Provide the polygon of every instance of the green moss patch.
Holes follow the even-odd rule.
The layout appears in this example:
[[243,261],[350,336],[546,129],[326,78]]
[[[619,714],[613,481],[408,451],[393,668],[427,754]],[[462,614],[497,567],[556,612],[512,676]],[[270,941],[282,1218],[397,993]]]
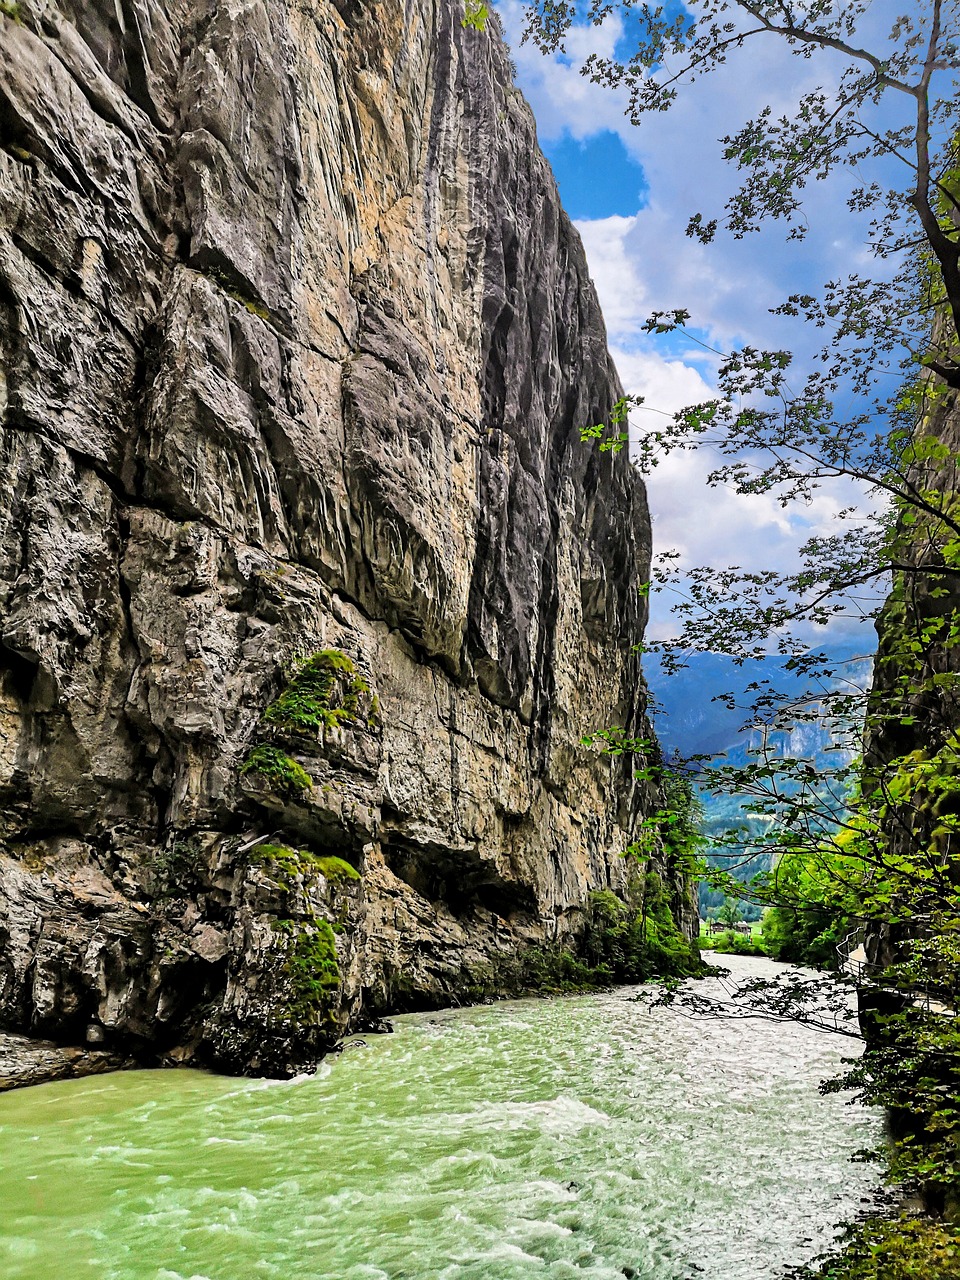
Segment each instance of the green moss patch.
[[264,843],[255,846],[250,855],[251,864],[269,867],[278,881],[287,882],[298,876],[310,877],[319,874],[332,885],[339,886],[361,880],[360,872],[348,862],[335,855],[318,855],[308,849],[295,849],[289,846]]
[[314,864],[319,872],[330,884],[341,885],[351,882],[356,882],[361,879],[360,872],[348,862],[336,856],[317,857]]
[[268,782],[273,790],[280,794],[292,797],[303,793],[312,787],[313,779],[302,766],[279,748],[269,744],[258,744],[250,752],[240,770],[241,775],[253,772],[258,774]]
[[272,318],[270,311],[259,301],[250,297],[238,289],[228,273],[214,267],[210,267],[201,273],[213,282],[228,296],[243,306],[249,313],[266,322],[270,322]]
[[[273,930],[287,939],[283,964],[284,998],[279,1010],[284,1019],[313,1024],[333,1019],[333,1008],[340,983],[340,973],[335,936],[343,930],[350,902],[343,899],[339,921],[333,923],[315,915],[308,898],[306,912],[297,919],[279,918],[273,922]],[[295,881],[315,879],[321,876],[334,888],[360,881],[360,873],[349,863],[334,855],[321,856],[308,849],[296,849],[290,846],[265,842],[254,847],[250,854],[250,865],[262,867],[282,889],[291,892],[296,888]]]
[[378,719],[378,705],[365,679],[358,673],[352,660],[339,650],[325,650],[313,654],[301,664],[280,694],[264,711],[255,743],[241,767],[241,774],[255,772],[266,781],[273,792],[288,798],[294,798],[313,787],[313,778],[288,752],[316,744],[330,731],[352,724],[374,728]]
[[328,1019],[331,1002],[339,989],[341,977],[334,929],[328,921],[320,919],[307,922],[280,920],[275,922],[274,929],[289,939],[283,972],[288,984],[288,994],[283,1006],[284,1015],[299,1023],[317,1023]]
[[255,846],[250,855],[250,863],[270,870],[278,881],[285,885],[304,872],[303,859],[300,851],[290,847],[266,843]]
[[264,724],[283,732],[315,734],[340,727],[362,718],[362,704],[369,701],[370,687],[357,672],[351,658],[337,650],[325,650],[312,655],[302,666],[280,695],[266,710],[263,717]]

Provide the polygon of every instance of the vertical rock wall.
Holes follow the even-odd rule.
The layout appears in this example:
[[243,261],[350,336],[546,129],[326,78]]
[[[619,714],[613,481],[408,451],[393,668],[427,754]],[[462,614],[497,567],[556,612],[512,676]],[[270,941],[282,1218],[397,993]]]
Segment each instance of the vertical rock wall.
[[620,393],[579,239],[567,220],[498,35],[462,28],[457,0],[23,0],[0,18],[0,392],[4,501],[0,522],[0,1023],[63,1040],[92,1036],[132,1052],[248,1070],[290,1070],[368,1012],[454,998],[480,969],[527,946],[574,938],[591,889],[625,890],[624,848],[642,802],[626,769],[579,745],[584,733],[616,723],[637,731],[643,714],[637,657],[650,538],[643,487],[625,459],[582,446],[578,429],[604,419]]

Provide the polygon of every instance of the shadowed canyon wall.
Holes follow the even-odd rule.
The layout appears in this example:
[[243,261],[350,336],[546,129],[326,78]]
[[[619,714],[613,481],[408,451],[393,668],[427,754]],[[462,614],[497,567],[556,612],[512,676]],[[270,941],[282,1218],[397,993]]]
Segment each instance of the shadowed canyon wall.
[[627,767],[580,745],[581,735],[616,723],[640,732],[643,692],[634,646],[642,633],[650,532],[643,488],[626,459],[580,444],[579,428],[605,419],[620,392],[579,239],[566,218],[497,33],[464,29],[454,0],[24,0],[0,18],[0,342],[3,502],[0,526],[0,1023],[67,1042],[92,1037],[138,1055],[252,1071],[292,1071],[370,1013],[455,999],[483,970],[527,947],[575,939],[591,889],[625,890],[623,851],[644,801]]

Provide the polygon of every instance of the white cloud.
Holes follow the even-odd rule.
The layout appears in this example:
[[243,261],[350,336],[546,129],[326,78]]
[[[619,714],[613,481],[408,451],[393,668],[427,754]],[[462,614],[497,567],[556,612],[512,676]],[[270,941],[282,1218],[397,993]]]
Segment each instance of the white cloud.
[[504,26],[505,34],[518,69],[518,81],[536,116],[538,131],[542,140],[558,138],[566,131],[579,140],[606,129],[620,134],[629,151],[636,143],[635,133],[623,114],[628,100],[625,93],[603,88],[580,74],[580,68],[591,51],[610,57],[624,28],[620,17],[612,14],[598,27],[573,28],[567,43],[569,62],[544,57],[532,43],[522,44],[525,4],[518,0],[499,0],[496,6]]
[[630,340],[638,334],[643,321],[651,310],[648,286],[642,277],[643,265],[631,250],[627,240],[638,222],[638,215],[633,217],[612,216],[604,219],[579,221],[576,225],[583,241],[591,273],[600,299],[609,338],[613,341],[620,339]]
[[[731,487],[707,485],[708,474],[723,461],[717,450],[702,446],[693,452],[677,451],[663,458],[647,479],[656,548],[680,551],[681,566],[732,563],[751,566],[761,557],[765,566],[785,568],[795,562],[798,537],[835,533],[837,513],[862,496],[859,489],[846,480],[827,483],[816,492],[811,502],[796,508],[783,508],[774,494],[742,497]],[[611,350],[627,393],[644,397],[644,405],[631,413],[631,430],[635,437],[663,415],[671,415],[686,406],[710,398],[715,392],[699,371],[679,360],[668,360],[655,353],[617,350]]]
[[[577,222],[605,316],[614,356],[627,392],[644,396],[646,408],[633,415],[634,430],[655,408],[666,413],[711,397],[719,358],[674,336],[666,347],[643,333],[643,322],[653,310],[687,309],[697,333],[723,352],[741,342],[792,349],[807,359],[823,342],[823,334],[768,314],[790,292],[814,292],[826,281],[876,264],[864,248],[865,228],[845,210],[845,174],[811,185],[805,194],[810,230],[804,242],[787,241],[781,224],[738,241],[723,233],[708,247],[684,235],[690,215],[720,216],[738,175],[723,158],[719,137],[734,133],[767,103],[778,114],[790,112],[799,95],[821,85],[830,88],[843,64],[831,54],[799,59],[777,38],[751,40],[743,53],[682,92],[669,112],[647,116],[637,128],[625,117],[626,92],[595,85],[579,71],[590,51],[609,56],[624,28],[618,14],[610,15],[600,28],[583,27],[570,32],[565,60],[544,57],[532,44],[521,45],[525,7],[521,0],[497,0],[518,68],[520,85],[534,109],[541,139],[548,142],[568,133],[581,140],[607,129],[619,135],[629,155],[644,167],[649,202],[633,216]],[[819,490],[810,506],[782,508],[775,495],[743,496],[728,488],[707,486],[707,476],[719,460],[703,449],[667,457],[648,479],[655,551],[677,548],[684,566],[738,564],[744,568],[789,570],[797,564],[797,546],[813,534],[837,533],[837,512],[864,499],[853,484],[838,480]],[[663,599],[654,602],[653,635],[670,631]],[[877,23],[883,25],[890,5],[877,0]]]
[[629,394],[644,396],[644,408],[634,412],[634,425],[638,426],[645,412],[658,416],[674,414],[684,407],[712,398],[715,394],[713,386],[703,378],[702,373],[683,360],[665,358],[656,352],[623,349],[613,345],[610,350],[625,388]]
[[[759,342],[758,316],[765,335],[779,327],[767,311],[783,299],[786,290],[777,288],[762,257],[756,255],[756,244],[727,247],[723,252],[688,239],[678,218],[657,199],[631,217],[615,216],[594,220],[580,220],[576,224],[582,238],[611,339],[618,342],[642,341],[642,323],[655,310],[687,309],[691,314],[691,324],[727,349],[744,334]],[[764,345],[770,345],[770,337],[764,336]],[[691,352],[691,359],[702,358]]]
[[[666,552],[677,552],[678,590],[683,591],[683,572],[699,566],[738,566],[747,571],[766,569],[789,572],[799,568],[798,548],[807,538],[840,533],[839,513],[854,506],[866,511],[872,505],[859,484],[843,478],[824,482],[808,503],[783,507],[774,493],[744,496],[730,486],[708,484],[708,476],[724,461],[718,450],[702,445],[694,451],[678,451],[665,456],[646,477],[653,532],[655,558]],[[611,348],[626,393],[644,398],[644,405],[631,413],[631,434],[635,440],[646,427],[656,428],[658,419],[713,396],[715,391],[699,370],[678,359],[667,359],[658,353]],[[651,640],[666,640],[677,631],[668,614],[674,597],[662,591],[651,599],[652,616],[648,634]],[[811,643],[817,640],[818,629],[809,627]],[[851,616],[858,612],[851,598]],[[842,623],[830,626],[834,633]]]
[[604,287],[604,274],[610,275],[611,232],[618,231],[630,289],[647,304],[647,310],[687,307],[696,326],[708,330],[722,346],[739,339],[770,345],[764,335],[779,327],[767,311],[802,284],[806,290],[864,264],[864,226],[844,209],[847,174],[808,186],[809,232],[805,242],[786,242],[782,225],[775,224],[739,242],[723,234],[708,248],[686,237],[685,228],[693,212],[718,217],[736,181],[736,172],[723,157],[719,138],[734,133],[766,104],[777,115],[790,112],[801,93],[835,84],[843,61],[828,50],[810,59],[796,56],[779,37],[754,37],[740,54],[682,91],[669,111],[646,116],[637,127],[626,118],[627,92],[598,85],[579,73],[590,52],[610,57],[624,29],[619,13],[608,16],[599,27],[574,27],[566,38],[566,58],[546,57],[531,43],[521,44],[525,6],[521,0],[501,0],[497,5],[518,66],[519,81],[534,110],[542,140],[549,142],[566,132],[581,140],[606,129],[618,134],[629,154],[643,166],[650,193],[649,204],[632,219],[604,219],[592,233],[588,224],[580,224],[601,292],[611,334],[620,339],[624,322],[639,314],[638,304],[617,298],[613,289]]

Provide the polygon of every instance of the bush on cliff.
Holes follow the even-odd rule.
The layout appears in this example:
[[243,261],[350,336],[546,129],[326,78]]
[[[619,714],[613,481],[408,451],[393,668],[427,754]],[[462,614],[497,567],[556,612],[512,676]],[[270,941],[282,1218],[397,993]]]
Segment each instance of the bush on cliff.
[[960,1280],[960,1229],[935,1220],[902,1215],[891,1220],[872,1216],[850,1227],[842,1244],[821,1259],[814,1268],[805,1267],[790,1273],[786,1280]]
[[702,966],[697,953],[680,931],[673,917],[669,900],[659,876],[649,870],[644,877],[642,906],[629,906],[608,890],[592,893],[590,899],[590,912],[583,943],[583,955],[595,971],[609,974],[608,982],[623,983],[642,982],[654,977],[682,977],[700,974]]

